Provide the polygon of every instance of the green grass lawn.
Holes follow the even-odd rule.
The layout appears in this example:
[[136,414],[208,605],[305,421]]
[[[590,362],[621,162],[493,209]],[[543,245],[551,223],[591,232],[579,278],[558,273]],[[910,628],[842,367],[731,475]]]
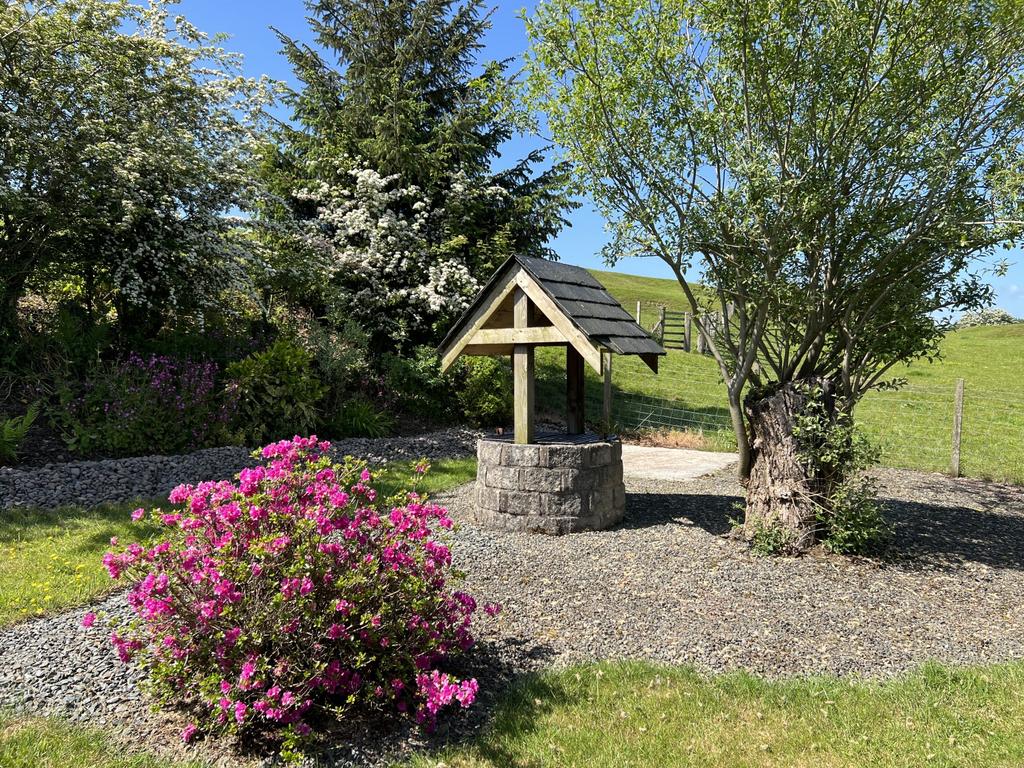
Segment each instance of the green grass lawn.
[[0,627],[28,617],[80,605],[109,591],[115,586],[101,563],[102,554],[108,549],[111,537],[118,537],[125,542],[147,535],[147,528],[130,520],[131,511],[145,504],[141,503],[107,504],[89,509],[74,506],[48,511],[19,509],[4,511],[0,518]]
[[952,768],[1018,766],[1024,762],[1024,663],[952,671],[935,665],[886,683],[820,679],[768,682],[742,673],[707,678],[685,669],[629,663],[597,665],[552,672],[530,679],[505,698],[489,728],[469,744],[412,760],[412,768],[552,767],[639,768],[647,766],[708,768],[829,767]]
[[[430,462],[430,469],[416,484],[418,491],[429,496],[437,494],[474,480],[476,476],[477,461],[475,457],[465,457],[467,458],[438,460]],[[383,474],[378,477],[377,482],[378,489],[386,496],[410,487],[416,462],[393,462]]]
[[0,765],[4,768],[199,768],[200,763],[180,763],[145,755],[131,755],[115,744],[101,730],[74,726],[55,719],[32,718],[0,715]]
[[[705,677],[688,669],[637,663],[605,663],[549,672],[527,678],[504,695],[489,725],[472,741],[432,754],[420,754],[406,763],[406,768],[692,768],[1009,768],[1024,765],[1024,663],[956,669],[931,664],[895,680],[880,682],[822,678],[768,681],[741,673]],[[58,721],[0,715],[0,764],[6,768],[80,768],[146,768],[169,763],[146,756],[131,756],[112,744],[102,731],[77,727]]]

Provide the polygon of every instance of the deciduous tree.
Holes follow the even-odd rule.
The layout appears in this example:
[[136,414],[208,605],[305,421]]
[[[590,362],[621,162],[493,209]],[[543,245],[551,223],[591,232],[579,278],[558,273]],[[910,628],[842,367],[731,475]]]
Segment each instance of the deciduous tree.
[[226,291],[248,290],[248,269],[253,250],[235,236],[239,210],[251,207],[257,117],[269,94],[266,86],[239,76],[240,59],[170,11],[174,2],[159,0],[141,6],[126,0],[13,0],[0,7],[0,339],[14,337],[17,303],[30,282],[69,281],[81,292],[106,295],[116,308],[122,325],[138,336],[154,332],[166,310],[207,308],[223,301]]
[[572,163],[578,187],[591,195],[611,223],[614,237],[607,256],[653,255],[668,264],[697,312],[693,274],[717,294],[722,310],[733,307],[732,321],[712,335],[710,347],[725,382],[747,490],[747,527],[782,526],[797,550],[813,543],[829,513],[821,462],[809,459],[792,432],[811,396],[824,404],[827,418],[839,420],[866,391],[892,380],[895,366],[934,355],[947,325],[943,312],[980,307],[991,297],[981,269],[1000,245],[1019,237],[1022,141],[1024,133],[1024,5],[1013,0],[859,0],[845,4],[824,0],[543,0],[530,21],[529,102],[546,115],[550,129]]

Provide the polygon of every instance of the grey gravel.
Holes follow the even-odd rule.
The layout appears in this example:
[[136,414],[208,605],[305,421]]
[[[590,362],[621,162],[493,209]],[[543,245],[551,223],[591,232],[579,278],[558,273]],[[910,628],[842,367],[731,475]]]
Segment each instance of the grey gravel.
[[[255,463],[248,448],[242,446],[207,449],[176,456],[152,456],[49,464],[30,468],[0,467],[0,510],[19,506],[49,508],[74,504],[91,506],[102,503],[164,497],[178,484],[230,478],[242,469]],[[426,458],[439,459],[474,455],[479,433],[458,427],[421,435],[379,439],[357,438],[332,442],[332,452],[337,456],[353,455],[365,458],[378,466],[394,460]]]
[[[480,678],[482,701],[470,714],[450,717],[442,733],[427,741],[402,723],[362,724],[336,735],[336,746],[319,765],[380,765],[416,747],[464,738],[484,728],[495,699],[511,680],[527,671],[601,659],[640,659],[692,665],[705,672],[744,670],[772,678],[824,673],[887,678],[931,659],[960,665],[1024,658],[1024,488],[891,470],[879,472],[887,514],[897,527],[891,555],[870,561],[818,554],[799,558],[759,558],[728,533],[741,490],[727,471],[685,483],[629,480],[625,522],[608,531],[556,537],[484,530],[469,523],[470,485],[441,497],[461,523],[451,539],[457,566],[469,571],[465,588],[480,599],[502,602],[505,611],[493,620],[481,617],[478,648],[458,664],[457,672]],[[91,634],[78,627],[83,610],[21,624],[0,634],[0,708],[11,707],[113,725],[147,748],[175,749],[173,716],[145,714],[131,673],[113,658],[102,632]],[[113,597],[104,604],[108,610],[121,610],[123,598]],[[221,760],[246,762],[232,754],[218,753]]]

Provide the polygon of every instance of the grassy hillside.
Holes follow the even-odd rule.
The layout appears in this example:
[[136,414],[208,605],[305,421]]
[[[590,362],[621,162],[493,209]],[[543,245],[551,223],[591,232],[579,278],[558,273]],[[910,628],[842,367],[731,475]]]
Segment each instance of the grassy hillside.
[[[952,333],[943,343],[941,361],[916,363],[893,375],[907,377],[908,386],[896,392],[870,393],[858,408],[858,419],[879,447],[885,465],[936,471],[947,471],[950,462],[953,403],[956,379],[965,378],[965,404],[961,469],[965,475],[1024,483],[1024,324],[966,329]],[[616,358],[612,381],[616,392],[614,417],[622,427],[666,427],[702,431],[708,448],[729,449],[734,446],[723,387],[712,358],[672,350],[662,361],[657,377],[636,358]],[[595,275],[631,313],[637,301],[670,304],[674,293],[677,307],[683,308],[682,291],[673,281],[594,271]],[[565,363],[560,352],[544,349],[538,359],[542,380],[538,403],[562,406]],[[598,378],[591,373],[588,380],[588,405],[591,418],[600,414],[601,393]]]

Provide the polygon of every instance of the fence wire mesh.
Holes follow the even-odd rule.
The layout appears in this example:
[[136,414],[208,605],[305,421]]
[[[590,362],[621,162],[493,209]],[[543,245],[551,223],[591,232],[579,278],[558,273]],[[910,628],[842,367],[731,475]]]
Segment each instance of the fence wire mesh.
[[[950,471],[952,451],[955,385],[910,385],[895,391],[872,392],[857,406],[856,420],[878,449],[882,466],[941,472]],[[716,375],[690,369],[685,376],[666,371],[662,376],[644,378],[644,386],[653,391],[641,392],[623,389],[618,376],[613,394],[612,419],[614,428],[622,432],[675,431],[690,433],[690,444],[710,450],[735,450],[735,443],[723,383]],[[1024,484],[1024,405],[1015,393],[985,387],[983,383],[967,379],[965,385],[960,466],[960,474],[967,476]],[[550,416],[561,416],[556,405],[565,401],[565,381],[553,365],[542,371],[537,394],[538,404],[551,407]],[[600,383],[592,374],[587,381],[586,402],[588,420],[596,424],[601,419],[603,398]]]

